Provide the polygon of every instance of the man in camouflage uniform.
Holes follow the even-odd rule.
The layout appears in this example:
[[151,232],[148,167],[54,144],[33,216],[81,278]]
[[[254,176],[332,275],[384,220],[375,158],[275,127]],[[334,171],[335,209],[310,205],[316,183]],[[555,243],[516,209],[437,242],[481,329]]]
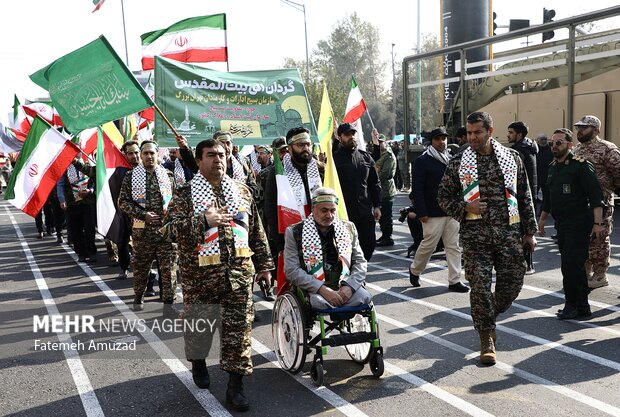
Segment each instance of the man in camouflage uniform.
[[[252,373],[251,349],[251,330],[253,321],[252,278],[256,272],[256,280],[271,280],[270,271],[274,268],[267,242],[250,189],[242,182],[234,180],[226,175],[226,153],[222,144],[210,138],[197,144],[196,153],[199,170],[192,180],[177,189],[166,218],[166,225],[176,238],[180,248],[180,259],[179,264],[183,278],[182,286],[184,298],[185,318],[199,318],[210,310],[210,306],[219,305],[221,312],[221,368],[230,374],[226,398],[233,408],[240,411],[249,409],[249,404],[243,392],[242,377]],[[187,359],[191,361],[194,381],[199,388],[209,388],[210,382],[205,360],[211,341],[211,332],[186,332],[185,337],[185,350]]]
[[354,306],[369,303],[372,297],[362,285],[365,280],[367,269],[367,262],[360,247],[356,227],[352,222],[337,219],[338,197],[333,189],[321,187],[313,191],[312,214],[303,221],[287,228],[285,235],[284,267],[287,281],[308,293],[312,307],[322,309],[344,306]]
[[604,231],[601,238],[594,239],[590,244],[588,260],[586,262],[586,272],[588,276],[588,286],[592,289],[609,285],[606,274],[609,265],[610,253],[610,237],[613,225],[613,192],[620,187],[620,152],[615,144],[599,138],[601,123],[597,117],[588,114],[575,123],[577,130],[577,138],[580,143],[575,146],[574,154],[591,162],[594,166],[605,199],[606,207],[603,212]]
[[135,310],[140,310],[144,308],[143,301],[147,286],[151,265],[154,260],[158,260],[161,294],[166,310],[170,310],[176,296],[176,276],[173,272],[174,249],[172,243],[165,238],[160,229],[175,187],[173,174],[160,165],[158,159],[158,147],[155,141],[143,141],[140,147],[140,156],[143,163],[125,174],[122,185],[118,205],[123,213],[132,220],[132,229],[133,251],[131,259],[133,272],[135,297],[133,305]]
[[[508,309],[521,290],[526,267],[522,248],[527,245],[532,251],[536,244],[535,235],[537,228],[530,190],[523,162],[516,151],[503,146],[492,138],[493,124],[490,114],[484,112],[474,112],[467,117],[467,133],[470,147],[450,160],[439,187],[438,198],[439,205],[449,215],[461,222],[460,230],[466,279],[470,282],[471,313],[475,328],[480,335],[481,347],[480,361],[485,364],[496,363],[495,343],[496,339],[495,328],[496,317]],[[496,272],[495,294],[491,291],[493,267]]]
[[591,237],[600,239],[605,226],[602,221],[603,195],[593,165],[588,161],[572,154],[573,136],[570,130],[564,128],[555,130],[551,141],[552,151],[555,159],[549,169],[542,210],[538,227],[541,236],[545,236],[545,222],[550,211],[555,219],[555,227],[558,232],[558,243],[561,255],[561,269],[563,277],[563,287],[566,300],[564,308],[557,313],[558,319],[573,319],[579,316],[586,317],[592,316],[588,300],[589,292],[585,267]]
[[377,171],[381,187],[381,211],[382,215],[379,221],[380,229],[382,233],[380,238],[376,242],[376,246],[393,246],[394,242],[392,238],[393,226],[393,222],[392,215],[394,198],[397,193],[394,181],[394,176],[396,172],[397,163],[391,147],[387,142],[384,134],[379,134],[377,138],[381,152],[381,155],[375,163],[375,168]]

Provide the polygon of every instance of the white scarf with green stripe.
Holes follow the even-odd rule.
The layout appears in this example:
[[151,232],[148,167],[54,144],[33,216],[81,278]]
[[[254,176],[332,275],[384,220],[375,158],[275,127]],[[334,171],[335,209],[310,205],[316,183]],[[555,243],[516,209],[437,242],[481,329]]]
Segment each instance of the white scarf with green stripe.
[[[132,170],[132,199],[140,206],[144,208],[146,207],[146,187],[147,189],[146,178],[147,172],[144,166],[141,164]],[[160,165],[157,165],[154,172],[156,176],[162,198],[164,215],[166,212],[169,204],[172,198],[172,184],[168,175],[168,171]]]
[[[316,279],[321,281],[325,281],[325,277],[323,265],[323,250],[319,233],[312,213],[303,221],[302,234],[302,255],[308,272]],[[333,224],[335,235],[335,244],[340,259],[342,263],[341,279],[349,275],[352,253],[352,242],[351,237],[344,223],[340,220],[336,219]]]
[[[242,196],[236,183],[229,176],[224,176],[221,184],[226,204],[226,211],[234,217],[230,224],[233,233],[235,253],[235,257],[251,257],[253,253],[249,247],[249,213],[251,203]],[[195,215],[200,215],[213,206],[219,207],[211,185],[199,171],[190,182],[190,188],[193,207]],[[203,242],[197,246],[199,266],[207,266],[221,263],[221,255],[219,233],[219,227],[211,227],[205,233]]]
[[[517,191],[517,165],[513,156],[510,151],[494,139],[490,138],[494,153],[496,156],[504,179],[506,200],[509,217],[509,224],[519,223],[520,219],[516,195]],[[459,168],[459,178],[462,186],[465,202],[471,202],[480,198],[479,181],[477,166],[477,153],[469,147],[464,151]],[[466,220],[473,220],[482,218],[483,216],[467,212],[466,216]]]

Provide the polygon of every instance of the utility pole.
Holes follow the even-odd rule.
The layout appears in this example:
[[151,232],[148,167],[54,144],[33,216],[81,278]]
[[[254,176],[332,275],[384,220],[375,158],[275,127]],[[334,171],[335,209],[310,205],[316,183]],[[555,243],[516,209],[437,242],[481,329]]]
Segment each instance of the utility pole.
[[304,16],[304,27],[305,39],[306,61],[306,83],[309,83],[310,79],[309,74],[309,58],[308,41],[307,32],[306,13],[305,4],[301,4],[290,0],[280,0],[285,4],[289,5],[299,11],[302,11]]
[[392,129],[392,139],[396,134],[396,88],[395,65],[395,56],[394,51],[395,43],[392,43],[391,46],[392,69],[393,78],[392,87],[392,102],[394,117],[394,121]]

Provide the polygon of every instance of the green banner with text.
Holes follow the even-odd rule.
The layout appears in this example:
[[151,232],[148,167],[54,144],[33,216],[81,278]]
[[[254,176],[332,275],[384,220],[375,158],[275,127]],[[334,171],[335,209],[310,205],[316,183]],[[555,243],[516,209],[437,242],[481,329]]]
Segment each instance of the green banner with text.
[[[318,143],[316,129],[303,84],[298,69],[291,69],[243,72],[222,72],[157,57],[155,61],[155,102],[180,134],[186,137],[190,145],[194,146],[202,140],[211,138],[215,131],[226,130],[231,132],[235,143],[239,145],[262,144],[270,144],[276,137],[285,136],[287,131],[294,127],[303,126],[310,130],[313,141]],[[161,146],[176,146],[174,133],[156,112],[155,127],[155,138]]]

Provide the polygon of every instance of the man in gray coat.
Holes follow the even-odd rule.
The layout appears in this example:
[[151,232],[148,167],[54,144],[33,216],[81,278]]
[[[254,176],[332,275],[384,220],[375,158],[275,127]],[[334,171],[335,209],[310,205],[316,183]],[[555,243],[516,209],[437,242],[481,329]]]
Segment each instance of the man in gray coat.
[[345,306],[354,306],[371,302],[371,295],[363,286],[367,270],[367,264],[360,246],[357,231],[353,223],[338,219],[337,214],[338,198],[335,191],[329,188],[320,187],[314,191],[312,201],[312,213],[303,221],[287,228],[285,235],[284,266],[287,281],[308,292],[312,308],[323,309]]

